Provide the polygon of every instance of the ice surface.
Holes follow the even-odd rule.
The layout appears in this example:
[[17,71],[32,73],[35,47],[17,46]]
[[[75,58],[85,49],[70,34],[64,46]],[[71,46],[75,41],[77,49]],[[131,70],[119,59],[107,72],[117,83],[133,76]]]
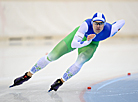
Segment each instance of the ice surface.
[[[55,45],[60,41],[56,40],[48,41],[47,40],[41,41],[33,41],[35,40],[27,41],[14,41],[0,42],[0,102],[110,102],[114,100],[114,102],[136,102],[136,96],[138,92],[138,88],[136,86],[136,78],[138,77],[129,78],[125,80],[122,79],[117,81],[114,81],[115,78],[120,78],[126,76],[129,71],[132,75],[138,72],[137,68],[138,54],[138,39],[128,39],[120,38],[116,39],[112,38],[100,43],[100,44],[92,59],[83,66],[80,72],[65,83],[63,85],[57,92],[47,92],[53,82],[58,78],[60,78],[67,69],[70,66],[74,63],[77,57],[77,50],[74,51],[65,55],[59,59],[51,63],[45,68],[38,72],[27,82],[20,86],[15,87],[8,89],[9,85],[13,84],[13,80],[17,77],[23,75],[27,70],[28,72],[38,59],[43,56],[48,52],[50,52]],[[89,86],[93,86],[91,91],[88,91],[87,88]],[[92,90],[96,87],[96,91]],[[88,93],[90,97],[86,97]],[[116,100],[121,98],[121,101]],[[135,86],[131,88],[128,86]],[[126,90],[127,87],[130,90]],[[104,99],[104,101],[100,101]]]

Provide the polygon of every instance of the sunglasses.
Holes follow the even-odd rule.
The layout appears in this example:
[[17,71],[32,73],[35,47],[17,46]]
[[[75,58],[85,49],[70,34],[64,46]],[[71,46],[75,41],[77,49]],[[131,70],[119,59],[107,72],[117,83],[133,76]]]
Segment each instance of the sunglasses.
[[92,22],[96,25],[103,25],[105,23],[103,22]]

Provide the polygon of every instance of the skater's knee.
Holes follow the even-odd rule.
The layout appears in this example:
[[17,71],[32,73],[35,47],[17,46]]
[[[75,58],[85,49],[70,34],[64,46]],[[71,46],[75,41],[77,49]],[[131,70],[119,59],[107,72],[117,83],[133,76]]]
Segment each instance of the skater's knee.
[[49,54],[47,57],[48,60],[50,61],[54,61],[58,59],[59,57],[59,56],[55,54],[54,56],[54,54],[52,55]]
[[88,55],[84,53],[83,53],[79,54],[79,55],[76,62],[78,65],[83,65],[83,64],[91,59],[91,56]]

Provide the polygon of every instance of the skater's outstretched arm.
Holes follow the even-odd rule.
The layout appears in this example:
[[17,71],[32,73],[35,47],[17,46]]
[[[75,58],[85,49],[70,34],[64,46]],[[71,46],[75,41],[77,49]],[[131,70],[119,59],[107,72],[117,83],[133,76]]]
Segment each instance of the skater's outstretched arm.
[[124,20],[119,20],[115,22],[112,24],[111,34],[110,37],[114,36],[120,29],[124,26],[125,22]]

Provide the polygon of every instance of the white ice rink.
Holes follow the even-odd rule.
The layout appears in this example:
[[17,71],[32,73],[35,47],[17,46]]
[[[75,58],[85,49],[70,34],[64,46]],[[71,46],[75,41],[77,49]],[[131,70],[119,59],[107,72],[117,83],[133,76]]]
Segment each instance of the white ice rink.
[[[101,42],[99,46],[92,59],[84,65],[79,73],[66,82],[61,86],[57,92],[47,92],[51,85],[56,79],[61,77],[68,67],[72,65],[75,61],[77,57],[77,50],[74,51],[63,56],[58,60],[51,63],[45,68],[38,72],[27,82],[20,86],[15,87],[8,89],[9,85],[13,84],[13,80],[17,77],[23,75],[27,70],[28,72],[38,59],[43,56],[47,53],[51,51],[52,49],[60,40],[36,40],[38,41],[31,40],[21,41],[16,40],[12,40],[0,42],[0,102],[138,102],[138,43],[138,38],[110,38],[103,42]],[[131,73],[131,75],[127,77],[127,73]],[[91,90],[86,89],[90,85]]]

